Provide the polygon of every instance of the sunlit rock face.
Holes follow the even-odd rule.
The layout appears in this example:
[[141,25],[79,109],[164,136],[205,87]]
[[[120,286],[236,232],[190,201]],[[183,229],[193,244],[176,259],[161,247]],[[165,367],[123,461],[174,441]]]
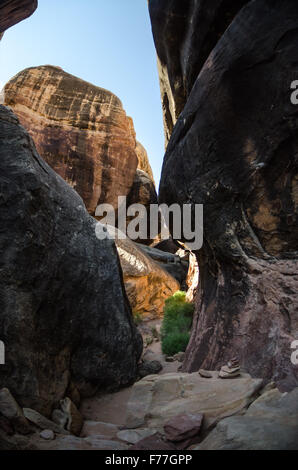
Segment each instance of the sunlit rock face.
[[190,253],[189,260],[189,268],[186,281],[187,287],[187,295],[186,297],[188,301],[193,302],[195,301],[195,298],[198,291],[199,277],[199,268],[197,258],[193,253]]
[[5,87],[5,104],[11,107],[20,120],[21,124],[29,131],[42,158],[79,193],[83,199],[90,214],[94,215],[98,204],[108,203],[117,208],[118,196],[126,196],[133,183],[138,163],[135,134],[132,119],[127,117],[120,100],[110,92],[86,82],[65,72],[61,68],[50,66],[42,66],[24,70],[14,77]]
[[[204,203],[204,246],[197,255],[200,269],[200,294],[197,298],[196,316],[184,366],[187,371],[218,368],[231,357],[237,355],[243,367],[253,375],[276,380],[284,390],[298,385],[298,369],[291,361],[291,342],[298,337],[297,232],[297,156],[298,152],[297,125],[298,107],[291,103],[291,82],[297,79],[298,19],[298,5],[296,1],[278,2],[261,0],[248,3],[236,16],[215,46],[196,79],[190,81],[187,95],[182,105],[182,112],[174,128],[165,156],[160,188],[160,203]],[[166,4],[151,0],[151,8],[160,6],[161,15],[153,17],[153,30],[168,53],[159,59],[169,71],[176,67],[182,84],[185,76],[191,77],[188,71],[179,73],[179,66],[188,62],[186,43],[174,42],[161,33],[172,19]],[[186,31],[190,38],[193,30],[200,31],[199,24],[194,16]],[[169,2],[172,8],[179,8],[181,1]],[[192,56],[201,52],[191,46]],[[203,8],[204,2],[192,2]],[[174,97],[176,105],[181,107],[181,102]]]
[[165,301],[169,297],[173,295],[181,287],[178,281],[163,268],[160,264],[155,261],[135,243],[118,230],[114,231],[113,227],[109,227],[110,234],[114,236],[123,273],[124,282],[127,295],[134,314],[139,314],[144,320],[151,320],[157,318],[162,317]]
[[138,159],[138,169],[141,170],[146,173],[152,181],[154,184],[154,178],[148,155],[146,150],[143,145],[139,142],[137,140],[136,147],[136,151]]
[[38,4],[37,0],[0,0],[0,39],[3,32],[12,26],[18,23],[31,15],[36,9]]

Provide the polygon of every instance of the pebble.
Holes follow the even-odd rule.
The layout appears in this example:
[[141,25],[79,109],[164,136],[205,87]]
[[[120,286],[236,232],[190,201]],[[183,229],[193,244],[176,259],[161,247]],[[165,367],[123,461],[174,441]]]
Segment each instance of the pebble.
[[55,439],[55,435],[53,431],[51,430],[44,430],[40,433],[40,437],[45,440],[53,440]]
[[224,371],[225,370],[221,370],[219,373],[219,377],[223,379],[227,379],[236,377],[240,375],[240,370],[238,370],[232,373]]
[[240,366],[239,361],[237,357],[235,357],[228,361],[227,365],[222,366],[220,371],[219,373],[219,377],[224,379],[229,378],[233,378],[239,376],[241,371],[240,370]]
[[165,361],[171,363],[169,362],[174,362],[174,358],[171,356],[167,356],[165,359]]
[[211,378],[213,377],[212,373],[206,370],[200,369],[199,371],[199,375],[204,378]]

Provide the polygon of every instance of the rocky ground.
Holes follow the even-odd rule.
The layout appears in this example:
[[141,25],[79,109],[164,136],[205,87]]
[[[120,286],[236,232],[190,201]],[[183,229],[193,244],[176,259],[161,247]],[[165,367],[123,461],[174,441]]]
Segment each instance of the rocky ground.
[[[72,426],[72,433],[66,424],[56,419],[56,423],[41,416],[28,409],[23,409],[25,418],[20,408],[16,414],[20,415],[12,421],[19,434],[9,437],[6,429],[5,446],[30,449],[55,450],[73,449],[78,450],[184,450],[235,449],[297,449],[298,437],[298,388],[290,393],[280,393],[273,382],[264,388],[262,379],[254,379],[248,374],[238,369],[235,360],[222,368],[220,373],[216,371],[202,371],[190,374],[180,372],[182,353],[175,358],[166,358],[162,353],[159,333],[161,324],[160,320],[143,323],[138,327],[143,337],[145,346],[140,371],[145,368],[147,375],[152,365],[157,364],[162,368],[158,373],[145,376],[133,385],[114,393],[99,394],[91,398],[84,399],[78,411],[74,405],[72,409],[64,405],[64,412],[70,412]],[[15,407],[3,389],[0,393],[0,412],[5,413]],[[4,435],[4,422],[0,420],[0,442]],[[5,423],[9,426],[9,420]]]

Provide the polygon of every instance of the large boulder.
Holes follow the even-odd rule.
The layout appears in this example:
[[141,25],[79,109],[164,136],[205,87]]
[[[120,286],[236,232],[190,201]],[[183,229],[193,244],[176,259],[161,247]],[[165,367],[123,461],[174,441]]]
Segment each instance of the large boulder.
[[[177,202],[182,205],[191,202],[204,205],[204,245],[198,256],[201,280],[201,292],[198,297],[193,330],[184,365],[184,370],[214,369],[235,355],[240,357],[241,365],[253,375],[275,380],[285,389],[291,389],[298,384],[298,369],[291,362],[291,343],[298,336],[297,263],[297,123],[298,107],[291,104],[291,82],[297,78],[296,56],[298,45],[298,5],[296,1],[278,2],[260,0],[250,2],[239,12],[210,55],[196,81],[175,127],[165,156],[160,188],[160,201],[169,204]],[[182,61],[186,55],[183,48],[178,50]],[[189,32],[198,26],[194,17]],[[170,3],[181,4],[178,0]]]
[[143,252],[155,261],[162,269],[167,271],[180,285],[180,289],[184,289],[186,285],[186,280],[189,267],[189,261],[182,258],[178,255],[163,251],[155,247],[138,244],[138,246],[141,250]]
[[172,418],[185,413],[204,415],[203,432],[207,431],[219,421],[224,418],[242,412],[254,401],[262,387],[263,380],[259,379],[254,379],[248,374],[243,373],[238,378],[227,380],[218,379],[218,372],[211,372],[212,378],[203,378],[197,373],[169,373],[161,375],[154,375],[148,376],[134,384],[130,398],[127,406],[126,427],[130,428],[147,427],[162,430],[164,425]]
[[1,367],[0,388],[7,386],[20,405],[31,408],[49,416],[54,405],[65,396],[66,390],[75,385],[84,397],[100,389],[114,389],[132,382],[137,374],[137,365],[142,348],[141,339],[134,325],[130,308],[125,293],[115,244],[111,239],[100,240],[95,236],[96,220],[89,216],[79,195],[39,157],[32,140],[11,111],[0,105],[0,218],[1,222],[0,241],[1,252],[0,269],[0,338],[5,344],[6,364]]
[[[159,221],[159,225],[158,223],[154,232],[153,232],[150,226],[150,222],[151,218],[150,213],[150,205],[158,205],[158,200],[155,185],[153,179],[145,172],[143,170],[137,169],[132,186],[129,193],[127,197],[127,207],[128,207],[134,204],[142,204],[147,212],[143,214],[146,219],[146,233],[142,233],[140,238],[134,241],[148,245],[150,245],[153,241],[154,238],[158,235],[160,226],[160,218]],[[134,218],[127,216],[126,221],[128,225]]]
[[221,421],[205,440],[195,450],[298,450],[298,387],[290,393],[283,396],[278,396],[281,394],[269,394],[269,396],[264,395],[251,405],[246,414],[242,416],[229,417]]
[[118,196],[127,196],[133,184],[138,164],[135,134],[132,119],[127,117],[120,100],[111,92],[93,85],[65,72],[61,68],[52,66],[41,66],[24,70],[11,79],[4,88],[4,104],[11,107],[31,136],[41,157],[80,194],[90,214],[94,215],[98,204],[109,203],[116,209],[118,205]]
[[36,10],[38,2],[37,0],[0,0],[0,38],[1,40],[1,35],[5,30],[32,15],[35,10]]
[[166,144],[169,140],[175,124],[191,92],[193,85],[209,54],[236,14],[250,0],[184,0],[149,0],[149,8],[152,25],[152,30],[158,58],[158,65],[164,121]]
[[[157,318],[163,315],[165,300],[173,295],[176,291],[180,289],[180,285],[178,281],[144,251],[141,246],[135,243],[127,237],[121,238],[120,232],[116,230],[116,244],[121,264],[126,292],[131,306],[134,313],[140,315],[144,319],[149,320]],[[110,228],[111,233],[114,233],[113,227]]]

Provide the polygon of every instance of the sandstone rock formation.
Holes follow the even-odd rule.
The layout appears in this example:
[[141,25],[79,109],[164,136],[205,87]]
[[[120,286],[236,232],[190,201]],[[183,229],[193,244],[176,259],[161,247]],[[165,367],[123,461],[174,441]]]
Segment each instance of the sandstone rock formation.
[[1,34],[10,27],[14,25],[28,17],[33,14],[36,9],[38,4],[37,0],[1,0],[0,5],[0,40],[1,38]]
[[[242,366],[255,376],[261,376],[268,380],[273,377],[283,389],[292,389],[298,382],[298,369],[291,362],[291,343],[298,336],[297,297],[297,139],[297,108],[290,102],[291,84],[296,78],[296,55],[298,44],[298,6],[296,1],[274,2],[263,0],[249,2],[236,16],[226,31],[214,29],[219,40],[200,72],[207,54],[201,55],[200,48],[194,47],[191,40],[200,29],[200,20],[209,10],[206,2],[190,2],[197,5],[202,15],[191,15],[192,22],[186,21],[184,36],[165,34],[175,20],[170,8],[183,9],[180,0],[162,3],[150,0],[151,14],[159,57],[164,70],[168,70],[173,84],[177,83],[176,116],[183,110],[174,129],[165,157],[160,189],[160,202],[204,204],[204,245],[198,256],[201,280],[201,291],[198,299],[193,330],[184,365],[186,371],[220,368],[231,356],[238,355]],[[238,10],[243,2],[235,2]],[[188,66],[181,71],[181,64]]]
[[184,413],[175,416],[165,423],[164,427],[164,431],[166,436],[168,440],[177,443],[188,440],[199,434],[201,429],[204,416],[201,414]]
[[[158,205],[158,200],[154,182],[149,175],[142,170],[138,169],[136,172],[134,180],[131,188],[129,193],[127,197],[127,207],[128,207],[134,204],[141,204],[145,207],[146,211],[146,219],[147,229],[145,234],[140,238],[133,241],[149,245],[152,243],[154,238],[158,235],[159,231],[159,227],[157,224],[155,232],[151,234],[150,225],[150,205],[153,204]],[[133,218],[128,216],[127,219],[127,226]]]
[[70,384],[75,384],[83,396],[101,389],[117,388],[134,380],[142,347],[141,339],[134,326],[131,311],[125,294],[115,245],[112,240],[98,240],[95,235],[96,221],[87,213],[82,200],[39,156],[31,139],[12,112],[0,105],[0,216],[2,227],[0,235],[1,256],[0,267],[0,338],[5,344],[6,364],[1,366],[0,387],[8,387],[20,405],[32,408],[50,417],[53,404],[63,398]]
[[192,302],[194,302],[198,291],[199,279],[199,268],[197,258],[193,253],[190,253],[189,260],[189,270],[188,270],[186,282],[187,286],[187,293],[186,297],[187,301]]
[[221,421],[214,430],[209,435],[195,450],[298,450],[298,387],[284,397],[277,393],[262,396],[252,404],[244,416],[229,417]]
[[180,288],[180,284],[164,269],[149,256],[136,244],[128,238],[122,239],[118,237],[115,239],[117,248],[123,273],[124,282],[127,295],[134,314],[139,314],[146,320],[162,317],[165,300],[176,292]]
[[137,141],[136,144],[136,150],[138,161],[138,169],[141,170],[147,174],[154,184],[154,178],[148,155],[146,150],[141,143]]
[[135,135],[132,119],[127,117],[120,100],[110,92],[79,79],[65,72],[60,67],[42,66],[23,70],[5,85],[5,104],[11,107],[19,118],[22,125],[29,131],[42,158],[80,194],[90,214],[94,215],[98,203],[108,203],[117,208],[118,196],[126,196],[132,187],[138,163]]
[[167,252],[162,251],[154,247],[149,247],[144,245],[138,244],[138,246],[142,251],[156,262],[160,267],[168,272],[180,285],[180,289],[182,290],[186,287],[185,284],[189,267],[189,262],[177,255]]
[[218,372],[212,372],[213,376],[211,379],[202,378],[198,373],[187,374],[183,373],[171,373],[149,376],[134,384],[131,396],[127,406],[126,428],[150,427],[161,431],[169,419],[183,413],[204,414],[203,431],[204,433],[220,420],[226,417],[242,412],[251,403],[255,400],[262,385],[262,379],[253,379],[247,374],[243,374],[232,381],[224,381],[218,378]]
[[189,96],[195,81],[203,65],[222,34],[226,29],[235,15],[250,0],[201,0],[187,1],[182,2],[178,0],[149,0],[149,7],[152,25],[152,30],[158,57],[158,64],[166,141],[167,145],[175,124]]

